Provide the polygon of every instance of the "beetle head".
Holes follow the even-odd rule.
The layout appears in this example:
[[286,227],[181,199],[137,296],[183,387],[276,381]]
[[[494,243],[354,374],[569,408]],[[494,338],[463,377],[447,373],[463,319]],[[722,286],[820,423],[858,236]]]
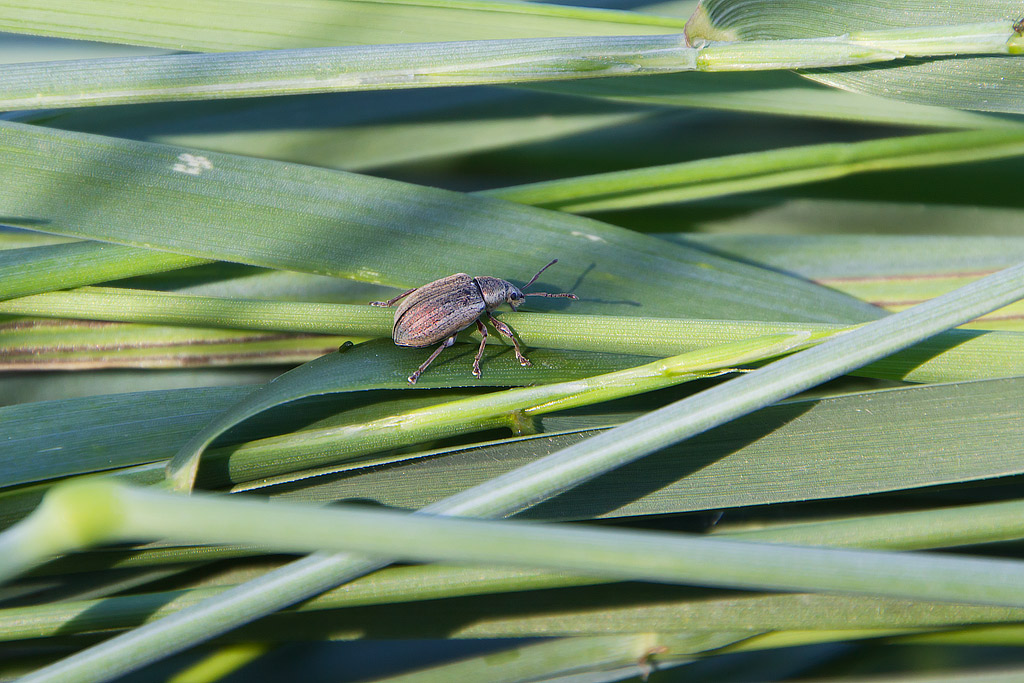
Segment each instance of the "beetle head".
[[510,284],[509,285],[508,297],[507,300],[513,311],[517,310],[518,306],[525,300],[525,295],[520,289]]
[[568,298],[577,299],[576,295],[564,293],[555,294],[535,292],[525,293],[523,291],[535,282],[542,272],[555,263],[557,258],[545,266],[521,289],[507,281],[495,277],[481,276],[474,278],[482,293],[487,310],[492,310],[504,303],[508,303],[513,310],[517,310],[518,306],[522,304],[527,296],[539,296],[553,298]]
[[499,278],[478,275],[475,279],[483,296],[485,304],[487,310],[492,310],[505,303],[509,303],[514,310],[523,300],[524,296],[521,290],[509,282]]

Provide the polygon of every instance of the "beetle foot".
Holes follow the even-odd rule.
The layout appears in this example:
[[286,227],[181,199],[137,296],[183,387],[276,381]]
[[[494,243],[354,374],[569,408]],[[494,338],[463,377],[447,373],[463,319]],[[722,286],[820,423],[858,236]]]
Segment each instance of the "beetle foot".
[[480,378],[482,377],[482,373],[478,363],[474,363],[472,374],[479,379]]
[[414,374],[408,377],[407,379],[410,385],[415,385],[418,379],[419,373],[414,373]]
[[390,305],[386,302],[382,301],[374,301],[369,303],[370,306],[384,307],[388,307]]
[[526,367],[531,367],[532,363],[525,356],[519,355],[518,360],[521,366]]

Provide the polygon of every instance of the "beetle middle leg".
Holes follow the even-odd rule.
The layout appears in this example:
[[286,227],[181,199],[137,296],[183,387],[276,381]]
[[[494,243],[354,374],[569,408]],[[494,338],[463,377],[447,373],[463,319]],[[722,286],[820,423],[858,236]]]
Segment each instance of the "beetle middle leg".
[[478,318],[476,322],[477,327],[481,335],[481,342],[473,363],[473,369],[472,374],[478,378],[482,377],[482,373],[480,369],[480,364],[484,351],[488,334],[486,327],[482,321]]
[[510,328],[504,323],[496,318],[488,312],[488,318],[499,334],[507,337],[512,341],[517,359],[521,366],[531,366],[531,363],[522,353],[518,343]]
[[440,354],[443,350],[453,345],[455,341],[455,336],[453,335],[443,342],[418,369],[410,376],[408,378],[409,384],[415,384],[419,377],[423,372]]

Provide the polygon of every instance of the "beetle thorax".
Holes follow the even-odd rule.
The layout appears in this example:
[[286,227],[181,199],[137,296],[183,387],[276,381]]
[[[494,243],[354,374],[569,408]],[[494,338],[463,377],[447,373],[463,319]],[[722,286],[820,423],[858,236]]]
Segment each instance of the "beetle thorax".
[[509,282],[502,279],[488,276],[479,276],[474,278],[482,293],[487,310],[492,310],[505,303],[514,301],[518,304],[523,298],[522,292]]

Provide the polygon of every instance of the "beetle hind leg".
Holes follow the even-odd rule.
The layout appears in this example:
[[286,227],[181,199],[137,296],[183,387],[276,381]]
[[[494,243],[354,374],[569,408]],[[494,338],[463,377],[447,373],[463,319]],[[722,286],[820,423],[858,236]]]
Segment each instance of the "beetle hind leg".
[[527,367],[532,365],[530,361],[522,354],[519,344],[509,327],[504,323],[496,318],[488,312],[488,318],[499,334],[508,337],[512,342],[517,359],[521,366]]
[[408,383],[415,385],[419,377],[427,368],[440,354],[443,350],[453,345],[455,341],[455,336],[453,335],[443,342],[413,374],[408,377]]

